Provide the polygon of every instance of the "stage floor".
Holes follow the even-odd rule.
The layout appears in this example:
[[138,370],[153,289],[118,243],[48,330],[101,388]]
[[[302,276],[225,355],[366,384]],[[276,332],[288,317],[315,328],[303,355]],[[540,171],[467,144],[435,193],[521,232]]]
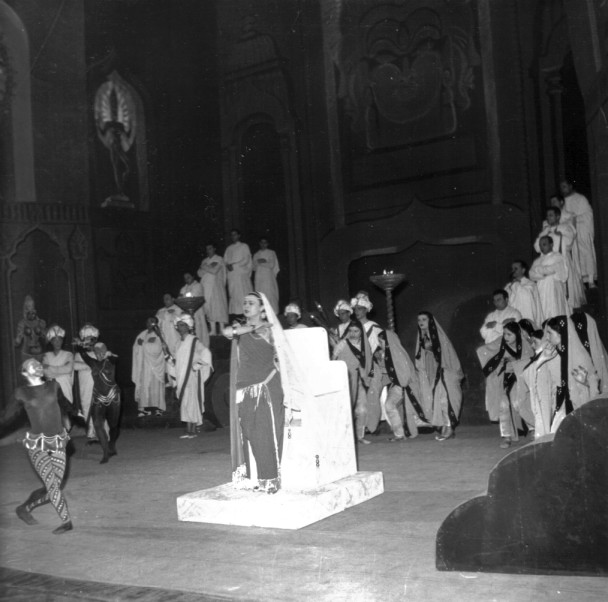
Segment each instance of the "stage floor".
[[438,444],[430,434],[402,443],[388,443],[386,435],[370,437],[375,443],[359,449],[359,470],[384,472],[385,494],[297,531],[178,522],[175,502],[178,495],[226,483],[230,474],[229,429],[200,434],[196,439],[179,439],[180,429],[124,429],[117,444],[118,456],[101,466],[99,446],[86,447],[84,438],[74,438],[76,449],[65,491],[75,530],[60,536],[50,533],[60,523],[50,504],[33,512],[40,525],[28,526],[17,518],[13,510],[39,483],[20,444],[4,441],[0,451],[1,490],[0,500],[0,600],[108,600],[169,601],[210,600],[343,601],[434,600],[483,601],[605,600],[608,580],[601,578],[439,572],[435,568],[435,535],[441,522],[455,506],[485,491],[490,469],[506,452],[499,449],[498,426],[459,428],[457,438]]

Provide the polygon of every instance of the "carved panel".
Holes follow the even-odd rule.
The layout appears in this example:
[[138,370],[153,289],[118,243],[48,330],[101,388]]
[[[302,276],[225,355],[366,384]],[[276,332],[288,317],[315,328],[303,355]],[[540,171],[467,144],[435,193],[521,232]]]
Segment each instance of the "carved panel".
[[0,206],[0,222],[12,222],[32,224],[33,223],[59,224],[74,223],[84,223],[88,222],[88,210],[86,206],[78,204],[68,204],[50,203],[46,204],[40,203],[2,203]]
[[470,92],[474,86],[475,68],[481,63],[473,38],[474,18],[469,2],[410,2],[399,5],[369,1],[349,4],[335,3],[342,11],[342,22],[336,57],[340,76],[339,93],[354,132],[362,134],[368,149],[380,149],[429,140],[454,133],[459,125],[459,116],[471,107]]

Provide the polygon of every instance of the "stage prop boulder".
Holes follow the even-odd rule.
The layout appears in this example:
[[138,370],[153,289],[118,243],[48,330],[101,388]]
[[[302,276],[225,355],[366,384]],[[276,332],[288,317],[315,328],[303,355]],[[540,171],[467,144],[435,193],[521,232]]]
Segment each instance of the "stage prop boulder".
[[512,573],[583,575],[608,576],[608,399],[603,398],[589,402],[566,417],[557,432],[513,451],[503,458],[493,469],[489,478],[487,494],[471,499],[457,508],[445,519],[438,532],[436,543],[436,567],[443,571],[472,571]]
[[[286,418],[281,466],[281,490],[273,495],[235,488],[231,483],[177,497],[178,520],[185,521],[292,529],[297,529],[316,522],[383,493],[382,472],[357,472],[352,414],[346,365],[340,361],[330,361],[326,331],[320,327],[284,331],[287,339],[307,377],[311,395],[299,412],[286,412]],[[230,473],[230,465],[227,461],[226,472]]]

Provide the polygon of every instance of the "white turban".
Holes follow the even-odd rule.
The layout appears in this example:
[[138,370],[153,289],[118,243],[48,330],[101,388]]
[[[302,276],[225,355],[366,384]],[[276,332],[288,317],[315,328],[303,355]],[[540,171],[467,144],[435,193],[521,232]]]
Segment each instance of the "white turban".
[[363,293],[358,293],[355,297],[351,299],[351,307],[353,308],[357,306],[361,306],[366,308],[368,312],[374,307],[367,295]]
[[80,339],[83,340],[88,337],[99,338],[99,331],[96,327],[91,324],[87,323],[80,329],[79,334]]
[[292,313],[296,314],[299,319],[301,316],[301,311],[297,304],[291,303],[286,306],[284,312],[285,314]]
[[175,317],[174,322],[174,323],[177,328],[178,323],[181,322],[185,323],[190,327],[188,328],[193,328],[194,326],[194,322],[193,318],[190,314],[186,313],[181,314]]
[[49,342],[56,337],[65,338],[65,330],[56,324],[51,326],[48,330],[46,334],[46,338]]
[[339,312],[342,311],[346,311],[352,314],[353,310],[351,306],[347,300],[342,299],[338,301],[338,302],[334,308],[334,315],[339,318]]

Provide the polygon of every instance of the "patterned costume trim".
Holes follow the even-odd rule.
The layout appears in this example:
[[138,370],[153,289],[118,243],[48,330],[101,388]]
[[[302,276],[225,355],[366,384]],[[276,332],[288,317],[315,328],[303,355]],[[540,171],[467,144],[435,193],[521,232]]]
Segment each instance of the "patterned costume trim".
[[62,433],[49,437],[43,434],[35,435],[27,431],[23,443],[28,450],[37,450],[51,452],[57,452],[65,449],[70,438],[65,428]]
[[107,406],[113,403],[120,403],[120,390],[118,386],[114,385],[111,389],[107,395],[103,395],[96,389],[94,389],[92,403]]

